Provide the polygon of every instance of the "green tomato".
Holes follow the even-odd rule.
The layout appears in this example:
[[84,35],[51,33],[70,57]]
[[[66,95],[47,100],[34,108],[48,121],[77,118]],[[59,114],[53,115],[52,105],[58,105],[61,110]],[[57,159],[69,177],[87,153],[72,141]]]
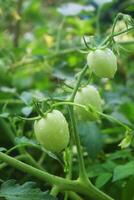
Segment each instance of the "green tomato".
[[92,51],[88,54],[87,58],[87,62],[88,64],[91,68],[91,69],[98,77],[103,78],[113,78],[116,72],[117,68],[117,59],[113,52],[113,51],[108,48],[104,49],[98,49],[94,51]]
[[[74,101],[75,103],[87,106],[87,107],[91,105],[91,106],[95,108],[95,110],[100,111],[98,112],[102,112],[102,101],[98,91],[97,90],[94,86],[90,85],[89,85],[85,87],[83,87],[80,91],[79,90],[76,94]],[[84,109],[77,106],[75,106],[75,113],[78,119],[78,120],[85,121],[94,121],[98,119],[99,117],[99,116],[96,112],[92,112],[89,108],[89,112],[85,111]]]
[[53,152],[59,152],[62,150],[66,148],[69,142],[69,131],[68,124],[64,116],[61,112],[57,110],[53,110],[52,112],[48,113],[46,117],[44,118],[38,119],[40,120],[35,121],[34,126],[34,131],[37,139],[39,143],[43,145],[46,150]]

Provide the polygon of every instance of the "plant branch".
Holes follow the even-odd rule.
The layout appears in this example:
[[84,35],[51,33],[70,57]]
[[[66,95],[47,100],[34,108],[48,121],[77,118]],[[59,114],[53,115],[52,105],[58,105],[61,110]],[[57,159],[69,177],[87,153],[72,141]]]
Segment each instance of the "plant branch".
[[87,180],[87,179],[85,167],[83,156],[81,147],[80,140],[77,130],[76,119],[75,121],[74,111],[72,106],[70,106],[69,111],[70,109],[70,114],[71,122],[73,130],[75,141],[77,149],[78,155],[79,169],[79,173],[80,179],[88,181]]
[[[124,128],[129,131],[131,131],[131,128],[129,127],[125,124],[120,121],[112,116],[98,111],[93,108],[93,106],[89,105],[88,104],[89,108],[90,108],[94,111],[92,112],[95,112],[101,116],[109,120],[111,120],[115,122]],[[62,105],[72,105],[77,106],[83,109],[87,112],[89,112],[87,107],[84,105],[72,102],[68,102],[70,101],[66,102],[61,102],[53,104],[52,107],[56,107]]]
[[134,28],[134,27],[130,27],[130,28],[123,30],[113,34],[114,35],[110,35],[107,37],[106,38],[101,44],[100,46],[102,46],[106,44],[107,42],[111,40],[111,38],[113,38],[125,33],[128,32],[132,31]]
[[59,27],[57,32],[56,45],[55,51],[58,52],[59,52],[61,39],[61,35],[62,31],[65,21],[65,17],[64,16],[59,26],[57,27]]
[[59,187],[56,185],[54,185],[51,190],[50,194],[55,197],[58,195],[59,191]]
[[117,23],[117,22],[122,15],[122,13],[118,13],[114,20],[112,27],[111,36],[115,35],[114,34],[115,27]]
[[41,57],[37,57],[25,59],[24,58],[18,62],[13,64],[12,69],[13,70],[17,68],[22,66],[22,67],[33,63],[41,61],[42,63],[42,61],[51,59],[55,57],[60,56],[74,52],[77,52],[81,46],[78,46],[74,47],[66,49],[60,50],[57,52],[53,53],[49,55],[43,56],[40,58]]
[[82,200],[84,199],[77,194],[73,192],[68,192],[68,194],[71,200]]
[[[80,175],[79,173],[80,178],[85,180],[87,181],[88,179],[86,173],[84,161],[81,147],[80,140],[77,130],[76,120],[75,119],[74,110],[73,106],[70,106],[69,108],[71,121],[72,123],[72,125],[75,141],[78,153],[79,169],[79,171]],[[85,66],[80,73],[77,81],[71,96],[70,99],[71,102],[74,102],[74,99],[77,92],[80,86],[82,80],[86,72],[89,67],[87,64]]]
[[[17,19],[17,20],[14,30],[15,30],[14,35],[14,47],[18,47],[19,45],[19,40],[21,29],[21,19]],[[23,0],[19,0],[17,4],[17,12],[21,18],[21,10],[23,2]]]
[[35,168],[16,159],[1,152],[0,153],[0,160],[1,160],[18,169],[22,171],[32,175],[38,178],[39,180],[46,181],[50,184],[55,185],[53,184],[60,186],[62,188],[66,187],[66,183],[67,185],[69,184],[69,187],[66,188],[69,188],[70,186],[71,183],[72,185],[72,182],[68,181],[63,178],[61,178],[57,176],[52,175],[48,173]]
[[67,180],[63,178],[53,175],[35,168],[16,159],[1,152],[0,153],[0,160],[7,163],[17,169],[27,173],[33,176],[38,178],[40,180],[47,182],[51,185],[56,185],[61,189],[59,190],[68,191],[73,191],[86,196],[94,198],[96,200],[113,200],[113,199],[99,190],[94,186],[91,184],[85,184],[79,180]]
[[87,64],[86,64],[80,73],[76,84],[71,96],[70,101],[74,101],[74,99],[79,87],[80,87],[80,84],[86,72],[89,67]]
[[[22,155],[24,154],[14,157],[19,160],[23,160],[27,159],[26,155]],[[1,170],[7,166],[8,165],[5,161],[4,163],[1,163],[0,166],[0,170]]]

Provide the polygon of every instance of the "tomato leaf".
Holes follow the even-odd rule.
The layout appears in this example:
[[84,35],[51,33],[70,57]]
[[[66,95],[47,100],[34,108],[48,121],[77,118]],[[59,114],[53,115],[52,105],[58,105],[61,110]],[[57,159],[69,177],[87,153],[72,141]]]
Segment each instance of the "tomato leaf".
[[134,175],[134,161],[132,161],[128,162],[129,163],[122,165],[118,165],[117,168],[116,166],[114,170],[113,181],[121,180],[126,178],[132,175]]
[[0,118],[8,118],[9,114],[8,112],[5,112],[0,114]]
[[96,183],[95,184],[98,188],[102,188],[102,186],[103,186],[111,179],[112,175],[113,174],[109,173],[105,172],[107,173],[103,173],[99,175],[96,179]]
[[102,148],[103,143],[102,138],[102,136],[98,127],[96,124],[97,123],[91,122],[83,122],[85,123],[80,123],[78,126],[78,128],[81,139],[83,145],[86,149],[88,153],[92,158],[96,157],[101,150]]
[[29,116],[31,113],[33,109],[33,107],[31,106],[27,106],[22,108],[22,112],[25,116]]
[[7,151],[7,149],[3,147],[0,147],[0,152],[5,151]]
[[24,92],[20,95],[20,99],[27,105],[30,105],[32,103],[33,99],[32,94],[29,92]]
[[22,185],[17,184],[15,180],[9,180],[5,182],[1,185],[0,192],[0,197],[4,197],[7,200],[38,200],[56,200],[56,198],[49,195],[48,192],[43,192],[39,189],[41,188],[36,187],[36,184],[33,182],[27,182]]

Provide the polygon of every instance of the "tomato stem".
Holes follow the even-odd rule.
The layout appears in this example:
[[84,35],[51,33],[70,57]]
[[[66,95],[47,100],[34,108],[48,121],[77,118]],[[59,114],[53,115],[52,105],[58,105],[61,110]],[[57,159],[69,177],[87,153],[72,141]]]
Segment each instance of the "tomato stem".
[[102,192],[90,183],[85,183],[80,180],[69,180],[56,176],[44,171],[38,169],[31,166],[16,159],[10,156],[9,156],[2,152],[0,152],[0,160],[1,160],[9,164],[15,168],[27,173],[33,176],[38,178],[39,180],[46,181],[51,185],[57,185],[60,189],[60,191],[73,191],[86,196],[91,197],[96,200],[113,200],[112,198]]
[[[90,105],[89,104],[89,108],[93,110],[93,112],[95,112],[104,118],[107,118],[105,119],[111,120],[115,122],[124,128],[129,131],[131,131],[131,128],[125,124],[121,122],[121,121],[110,115],[100,112],[96,110]],[[66,101],[65,102],[61,102],[53,104],[52,107],[56,107],[62,105],[68,105],[77,106],[83,109],[87,112],[89,112],[87,107],[83,105],[77,103],[71,102],[67,101],[69,102]]]
[[51,190],[50,194],[55,197],[58,195],[60,189],[59,188],[57,185],[54,185]]
[[78,136],[77,130],[76,119],[75,121],[74,111],[72,106],[70,106],[70,114],[72,126],[75,140],[76,145],[78,154],[79,170],[79,175],[82,180],[84,179],[84,180],[86,179],[87,180],[86,172],[85,167],[83,156],[81,147],[79,135]]
[[134,27],[129,27],[131,28],[128,28],[113,34],[114,35],[110,35],[107,37],[106,38],[101,44],[100,46],[102,46],[109,42],[110,40],[111,42],[111,38],[113,38],[125,33],[132,31],[134,28]]
[[[77,129],[77,126],[74,113],[74,107],[72,106],[70,106],[70,114],[73,130],[75,141],[78,153],[79,169],[79,174],[80,178],[86,180],[88,179],[86,173],[85,165],[84,162],[83,155],[81,147],[80,140]],[[86,72],[89,67],[87,64],[86,64],[80,73],[77,81],[71,96],[70,101],[73,102],[74,102],[74,99],[77,92],[80,86],[82,80]]]
[[73,102],[76,94],[78,90],[79,87],[84,75],[85,75],[86,72],[89,67],[87,64],[86,64],[80,73],[76,84],[72,93],[70,100],[71,101]]

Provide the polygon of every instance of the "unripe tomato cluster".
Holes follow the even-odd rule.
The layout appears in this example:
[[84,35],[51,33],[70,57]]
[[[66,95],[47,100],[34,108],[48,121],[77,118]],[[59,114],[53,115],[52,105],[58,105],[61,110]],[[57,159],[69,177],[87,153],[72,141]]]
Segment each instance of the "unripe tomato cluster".
[[[48,112],[46,117],[42,118],[34,123],[34,131],[37,139],[39,143],[43,145],[46,150],[53,152],[59,152],[66,148],[69,142],[70,137],[69,135],[69,131],[68,124],[64,116],[61,112],[57,110],[53,110],[53,111],[49,113]],[[78,105],[74,108],[74,112],[78,120],[85,121],[89,120],[92,121],[96,120],[99,118],[99,114],[96,113],[101,112],[102,112],[102,101],[99,93],[97,89],[92,85],[87,85],[79,90],[76,94],[73,102]],[[113,78],[117,69],[117,62],[116,57],[110,49],[106,48],[104,49],[98,49],[89,53],[87,57],[87,63],[94,74],[95,74],[99,77],[104,78]],[[88,108],[95,108],[93,109],[88,109],[88,112],[79,106],[77,106],[79,105],[77,104],[86,106]],[[98,112],[93,111],[95,110],[98,111]]]

